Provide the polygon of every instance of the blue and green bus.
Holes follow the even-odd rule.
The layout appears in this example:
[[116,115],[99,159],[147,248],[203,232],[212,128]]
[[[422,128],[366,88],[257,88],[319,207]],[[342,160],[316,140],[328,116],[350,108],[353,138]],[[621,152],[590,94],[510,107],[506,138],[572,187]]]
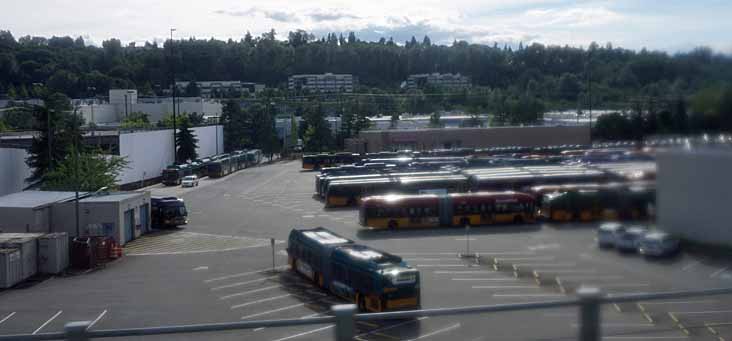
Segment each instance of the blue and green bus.
[[287,249],[289,262],[291,269],[313,281],[321,288],[352,302],[356,303],[361,311],[375,312],[410,309],[419,309],[421,305],[419,271],[411,267],[398,256],[363,245],[357,244],[322,227],[308,229],[293,229],[290,234]]

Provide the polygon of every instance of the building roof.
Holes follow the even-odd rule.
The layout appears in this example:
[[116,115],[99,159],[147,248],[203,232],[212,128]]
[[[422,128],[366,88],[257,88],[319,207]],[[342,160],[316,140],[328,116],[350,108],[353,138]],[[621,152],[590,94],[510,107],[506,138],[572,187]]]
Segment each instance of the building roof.
[[144,194],[140,192],[115,192],[112,193],[84,198],[79,202],[119,202],[134,198],[139,197]]
[[0,197],[0,207],[29,208],[35,208],[74,198],[74,192],[41,191],[23,191]]

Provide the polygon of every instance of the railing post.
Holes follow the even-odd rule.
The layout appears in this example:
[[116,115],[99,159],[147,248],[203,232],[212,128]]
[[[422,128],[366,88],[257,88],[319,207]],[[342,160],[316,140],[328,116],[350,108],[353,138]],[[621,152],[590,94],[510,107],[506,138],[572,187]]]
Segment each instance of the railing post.
[[579,341],[599,341],[601,333],[600,328],[600,300],[602,295],[600,289],[595,287],[581,287],[577,290],[577,294],[580,300],[580,328]]
[[87,331],[91,325],[93,321],[78,321],[76,322],[70,322],[65,325],[64,329],[66,336],[66,340],[71,341],[87,341],[91,339],[87,335]]
[[336,319],[335,332],[335,339],[338,341],[352,341],[355,335],[355,323],[354,316],[357,310],[356,304],[344,304],[342,305],[335,305],[331,308]]

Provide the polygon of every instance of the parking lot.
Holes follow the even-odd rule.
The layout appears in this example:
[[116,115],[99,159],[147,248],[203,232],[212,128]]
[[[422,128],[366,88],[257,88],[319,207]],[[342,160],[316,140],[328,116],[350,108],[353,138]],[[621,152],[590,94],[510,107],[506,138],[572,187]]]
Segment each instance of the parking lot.
[[[30,287],[0,292],[0,334],[60,332],[65,322],[77,320],[95,321],[94,329],[122,328],[162,325],[308,317],[327,313],[330,305],[344,302],[320,290],[286,268],[285,240],[291,228],[322,226],[367,245],[399,255],[421,271],[423,308],[430,308],[545,301],[570,296],[579,285],[594,285],[611,294],[725,287],[732,286],[732,262],[699,254],[683,253],[675,258],[653,261],[634,254],[624,254],[596,247],[594,224],[541,224],[474,227],[469,230],[449,228],[422,230],[378,231],[365,230],[357,224],[357,209],[323,209],[323,203],[313,198],[313,172],[301,172],[298,162],[283,162],[247,169],[217,180],[202,179],[199,188],[154,188],[154,192],[183,196],[189,211],[189,225],[178,231],[165,231],[134,241],[125,251],[127,256],[103,269],[84,275],[48,279]],[[577,331],[577,309],[548,310],[358,323],[359,340],[575,340]],[[705,297],[612,305],[603,307],[602,331],[604,339],[611,340],[728,340],[732,339],[732,296]],[[332,325],[325,325],[215,333],[215,339],[298,340],[320,340],[332,336]],[[159,339],[211,339],[213,334],[167,336]],[[471,258],[459,258],[458,253],[465,253],[469,241]],[[269,238],[275,238],[274,268]]]

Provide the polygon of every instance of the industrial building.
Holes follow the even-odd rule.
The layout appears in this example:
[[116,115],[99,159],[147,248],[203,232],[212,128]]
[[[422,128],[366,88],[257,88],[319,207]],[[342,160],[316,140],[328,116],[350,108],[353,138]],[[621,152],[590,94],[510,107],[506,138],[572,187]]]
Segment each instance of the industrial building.
[[352,93],[357,85],[357,78],[350,74],[338,74],[326,73],[324,74],[309,74],[293,75],[288,78],[288,86],[289,90],[296,91],[305,90],[313,92],[334,93],[341,92]]
[[406,82],[406,88],[410,90],[422,89],[429,86],[430,87],[439,88],[449,90],[456,90],[468,88],[472,85],[469,78],[458,73],[454,74],[448,73],[445,74],[435,73],[430,74],[415,74],[409,76]]
[[706,148],[701,147],[693,149],[682,149],[659,152],[657,156],[657,194],[658,228],[696,242],[732,246],[732,229],[729,222],[732,221],[732,212],[729,208],[729,204],[732,200],[732,183],[729,178],[732,173],[732,149],[721,147]]
[[80,193],[79,208],[79,222],[77,234],[75,192],[24,191],[0,197],[0,214],[3,218],[0,222],[0,233],[49,233],[66,232],[70,237],[83,236],[102,236],[111,237],[121,245],[125,244],[150,230],[150,192],[144,192]]
[[[245,93],[248,94],[255,94],[260,92],[265,89],[265,85],[260,83],[236,81],[195,81],[196,85],[200,90],[201,97],[210,98],[222,96],[227,97],[233,92],[238,97]],[[182,90],[188,86],[190,82],[188,81],[176,81],[176,87]]]
[[578,144],[590,144],[589,128],[578,126],[528,126],[526,127],[456,128],[415,129],[409,130],[374,130],[362,131],[357,138],[346,140],[346,147],[348,151],[356,153],[373,152],[397,150],[416,150],[447,149],[464,147],[471,148],[476,148],[500,146],[527,146],[531,147],[551,145]]

